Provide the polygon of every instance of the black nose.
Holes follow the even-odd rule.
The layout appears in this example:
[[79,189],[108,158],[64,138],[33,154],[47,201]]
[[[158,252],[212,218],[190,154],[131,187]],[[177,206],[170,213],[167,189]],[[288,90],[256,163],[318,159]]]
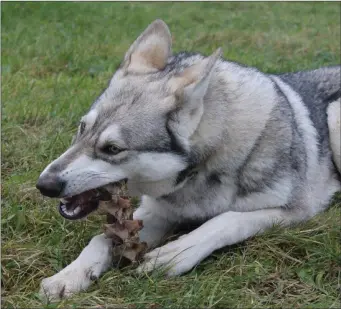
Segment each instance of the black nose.
[[59,197],[65,185],[65,182],[60,179],[56,177],[46,176],[44,176],[39,178],[37,184],[36,183],[36,188],[40,190],[41,194],[45,196],[52,197]]

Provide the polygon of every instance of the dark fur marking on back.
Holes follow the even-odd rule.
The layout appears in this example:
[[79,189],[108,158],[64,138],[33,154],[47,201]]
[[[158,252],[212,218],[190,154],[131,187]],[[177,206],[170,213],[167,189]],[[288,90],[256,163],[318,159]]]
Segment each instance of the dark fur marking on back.
[[341,98],[341,89],[332,94],[328,97],[327,96],[326,103],[328,104],[333,102]]
[[280,78],[296,91],[300,96],[309,113],[310,118],[318,134],[318,140],[319,160],[322,160],[326,155],[330,155],[329,138],[329,131],[327,117],[327,112],[328,104],[337,99],[341,96],[341,89],[340,80],[341,68],[338,66],[332,66],[315,70],[290,73],[278,75],[279,79]]

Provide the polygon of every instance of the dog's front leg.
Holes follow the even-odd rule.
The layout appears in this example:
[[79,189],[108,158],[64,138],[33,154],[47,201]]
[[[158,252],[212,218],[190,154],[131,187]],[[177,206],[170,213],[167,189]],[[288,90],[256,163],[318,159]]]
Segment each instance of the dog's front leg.
[[151,271],[156,268],[163,268],[168,276],[179,275],[191,269],[214,251],[220,248],[240,242],[258,233],[263,231],[277,222],[286,225],[300,219],[298,214],[295,215],[290,212],[280,208],[276,209],[267,209],[250,212],[226,212],[208,221],[198,228],[190,233],[181,237],[180,238],[150,252],[145,255],[145,261],[138,269],[139,272]]
[[87,289],[91,284],[95,280],[104,272],[109,268],[112,262],[112,252],[111,254],[112,243],[110,239],[106,239],[104,234],[93,237],[90,242],[83,250],[77,259],[54,276],[43,279],[41,283],[41,288],[39,293],[42,298],[51,301],[56,301],[64,297],[68,297],[73,294]]
[[147,243],[149,248],[157,247],[163,240],[166,234],[172,229],[173,225],[171,216],[164,213],[164,209],[157,200],[153,198],[145,195],[142,199],[141,204],[136,210],[133,215],[133,219],[143,220],[143,229],[139,232],[139,236],[140,240]]

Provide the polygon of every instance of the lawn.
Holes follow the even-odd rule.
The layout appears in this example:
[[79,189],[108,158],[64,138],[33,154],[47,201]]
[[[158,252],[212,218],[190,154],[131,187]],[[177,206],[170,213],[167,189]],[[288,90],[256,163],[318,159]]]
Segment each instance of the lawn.
[[[131,43],[150,22],[159,17],[167,22],[172,31],[175,51],[188,50],[209,54],[221,45],[225,58],[256,67],[266,72],[295,71],[340,63],[340,3],[334,3],[157,3],[70,3],[17,3],[2,3],[1,63],[2,81],[2,213],[1,217],[2,243],[1,253],[2,306],[8,308],[40,308],[44,306],[37,297],[41,278],[53,275],[74,260],[92,236],[101,231],[102,218],[93,215],[86,220],[73,223],[64,220],[56,210],[56,201],[42,197],[35,188],[36,179],[45,166],[67,148],[80,118],[103,89]],[[48,304],[46,308],[82,308],[106,306],[125,308],[210,308],[340,308],[341,269],[340,262],[340,214],[341,198],[339,194],[328,211],[295,228],[270,231],[264,235],[252,238],[240,244],[215,253],[188,274],[177,278],[167,279],[159,275],[145,276],[136,274],[133,267],[110,270],[87,291],[57,304]]]

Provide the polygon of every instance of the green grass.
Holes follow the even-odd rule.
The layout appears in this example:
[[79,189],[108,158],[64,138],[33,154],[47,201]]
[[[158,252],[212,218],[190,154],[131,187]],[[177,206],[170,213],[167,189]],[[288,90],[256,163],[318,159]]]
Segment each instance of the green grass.
[[[28,3],[2,3],[2,217],[2,306],[9,308],[40,308],[44,306],[36,296],[41,279],[54,274],[72,261],[95,233],[100,232],[102,220],[94,215],[85,221],[70,223],[61,218],[56,209],[56,201],[43,198],[35,188],[36,179],[44,167],[66,149],[80,117],[103,89],[131,43],[150,22],[160,17],[168,23],[173,33],[175,50],[194,50],[209,54],[221,45],[226,58],[257,67],[266,72],[293,71],[340,63],[340,7],[338,3],[259,3]],[[340,208],[341,200],[339,196],[328,211],[293,229],[274,230],[212,255],[191,272],[178,278],[166,279],[161,276],[138,276],[132,266],[122,270],[112,269],[86,292],[57,304],[50,304],[48,308],[83,308],[108,305],[121,308],[149,307],[186,308],[210,307],[221,308],[303,308],[340,308]]]

